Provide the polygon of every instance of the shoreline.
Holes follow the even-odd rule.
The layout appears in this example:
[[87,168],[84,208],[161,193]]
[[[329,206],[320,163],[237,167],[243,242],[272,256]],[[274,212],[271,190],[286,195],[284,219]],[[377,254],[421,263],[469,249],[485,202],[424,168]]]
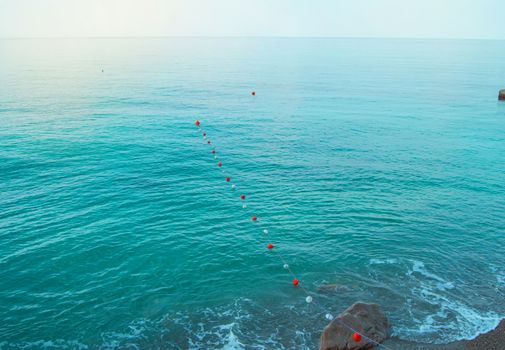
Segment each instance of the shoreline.
[[470,340],[465,340],[453,342],[446,344],[436,344],[420,343],[402,340],[398,338],[392,338],[386,341],[382,344],[394,350],[485,350],[505,350],[505,319],[502,319],[496,328],[486,333],[484,333]]

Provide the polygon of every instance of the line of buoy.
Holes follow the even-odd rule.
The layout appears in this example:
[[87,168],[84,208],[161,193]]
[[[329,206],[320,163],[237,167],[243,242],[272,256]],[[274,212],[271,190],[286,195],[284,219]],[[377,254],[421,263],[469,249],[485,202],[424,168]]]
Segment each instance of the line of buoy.
[[[295,273],[291,269],[289,265],[279,251],[274,250],[274,244],[268,242],[267,249],[274,251],[283,263],[283,268],[289,271],[293,277],[292,284],[295,287],[300,287],[305,292],[307,296],[305,300],[308,304],[313,303],[314,300],[310,292],[305,288],[301,284]],[[334,318],[330,313],[325,313],[325,318],[331,321],[335,320],[351,331],[353,340],[358,343],[364,338],[371,343],[388,350],[393,350],[388,347],[370,338],[359,332],[339,319]],[[251,218],[252,222],[256,223],[259,219],[254,214]],[[211,151],[215,159],[217,159],[216,151],[214,147]],[[270,235],[268,229],[264,229],[263,232],[266,236]],[[198,119],[195,123],[199,130],[201,124]],[[246,194],[241,194],[240,199],[244,201],[246,198]],[[323,306],[318,303],[314,303],[316,305],[326,312]],[[230,182],[232,177],[226,176],[225,178],[226,182]],[[222,162],[218,160],[217,166],[222,169]],[[236,185],[232,183],[231,188],[234,192],[236,189]],[[202,134],[205,140],[208,134],[202,131],[202,132]],[[247,208],[247,204],[243,203],[242,208]],[[211,144],[210,140],[208,140],[207,144]],[[255,93],[253,90],[252,94],[254,97]]]

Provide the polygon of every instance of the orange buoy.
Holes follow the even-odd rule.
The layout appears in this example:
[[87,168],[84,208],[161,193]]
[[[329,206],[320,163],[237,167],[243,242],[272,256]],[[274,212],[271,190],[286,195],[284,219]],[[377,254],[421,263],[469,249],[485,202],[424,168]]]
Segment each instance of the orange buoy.
[[245,195],[241,195],[240,198],[243,200],[245,200],[246,196]]
[[252,218],[252,221],[257,221],[257,217],[256,216],[252,216],[251,220]]
[[222,162],[218,162],[218,167],[222,167]]
[[356,333],[353,334],[353,338],[356,342],[360,342],[362,338],[361,334],[356,332]]
[[226,177],[226,181],[229,182],[230,182],[231,178],[230,177]]
[[197,119],[195,123],[198,128],[200,125],[200,121],[198,120]]
[[293,285],[296,286],[300,285],[299,284],[299,280],[295,278],[293,281]]
[[250,94],[253,96],[257,95],[256,94],[256,92],[254,91]]
[[274,245],[270,243],[271,244],[268,244],[267,248],[270,250],[274,248]]

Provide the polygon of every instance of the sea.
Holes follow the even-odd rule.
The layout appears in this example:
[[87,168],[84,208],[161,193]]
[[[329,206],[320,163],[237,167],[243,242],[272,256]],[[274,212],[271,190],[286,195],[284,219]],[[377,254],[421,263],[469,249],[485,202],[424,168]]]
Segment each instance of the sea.
[[[393,337],[422,342],[441,343],[470,338],[494,328],[505,315],[505,102],[497,101],[498,90],[505,87],[505,41],[400,39],[179,37],[179,38],[0,39],[0,349],[225,349],[317,349],[322,329],[336,316],[356,301],[378,303],[391,320]],[[293,287],[294,276],[301,282]]]

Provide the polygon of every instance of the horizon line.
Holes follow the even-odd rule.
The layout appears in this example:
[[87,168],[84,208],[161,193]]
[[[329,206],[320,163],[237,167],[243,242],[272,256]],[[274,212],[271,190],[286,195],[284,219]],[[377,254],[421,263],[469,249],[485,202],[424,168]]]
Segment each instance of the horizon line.
[[33,39],[144,39],[183,38],[239,38],[288,39],[370,39],[411,40],[462,40],[485,41],[505,41],[505,38],[494,38],[478,37],[474,38],[462,37],[424,37],[420,36],[406,37],[386,36],[382,37],[378,36],[305,36],[283,35],[137,35],[139,36],[131,35],[91,36],[82,35],[76,36],[0,36],[0,40],[20,40],[24,39],[28,40]]

